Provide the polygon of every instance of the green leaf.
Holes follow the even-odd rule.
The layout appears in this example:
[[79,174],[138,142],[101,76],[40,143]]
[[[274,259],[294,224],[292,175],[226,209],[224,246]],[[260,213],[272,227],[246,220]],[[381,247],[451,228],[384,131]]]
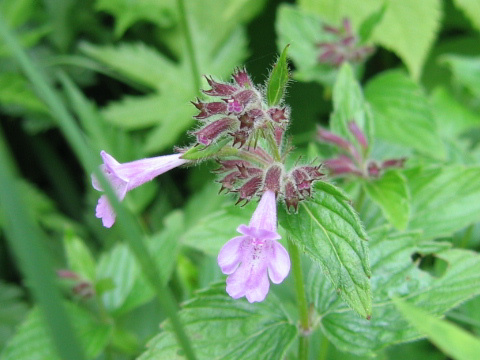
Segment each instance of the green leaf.
[[276,63],[273,68],[268,81],[267,86],[267,97],[268,105],[271,106],[279,105],[283,98],[286,86],[289,79],[288,65],[287,60],[287,53],[289,45],[286,45]]
[[365,190],[372,200],[379,205],[388,221],[398,229],[403,230],[407,227],[410,213],[410,195],[406,180],[402,173],[398,171],[392,170],[385,173],[381,178],[370,181],[364,183]]
[[439,159],[445,158],[445,150],[439,136],[433,116],[427,99],[420,87],[413,82],[406,74],[398,70],[391,70],[380,74],[373,78],[366,86],[365,95],[372,108],[375,122],[375,135],[381,139],[407,147],[412,147],[418,151]]
[[221,209],[199,219],[196,224],[187,230],[182,236],[181,240],[183,244],[197,249],[213,256],[217,256],[219,251],[223,245],[237,234],[236,229],[241,224],[248,224],[251,216],[254,210],[255,205],[253,202],[244,207],[239,207],[228,204]]
[[95,261],[88,248],[83,241],[72,233],[67,233],[64,238],[64,243],[66,255],[68,263],[69,269],[83,277],[93,282],[95,279]]
[[432,104],[432,108],[435,120],[440,133],[445,138],[455,138],[466,131],[480,126],[480,115],[472,111],[453,97],[453,95],[444,87],[437,87],[432,92],[430,96],[430,100]]
[[471,57],[456,55],[446,55],[441,57],[441,62],[445,64],[449,67],[452,72],[454,77],[459,83],[470,91],[475,98],[480,99],[480,57]]
[[104,254],[99,260],[97,268],[97,280],[108,279],[112,279],[114,284],[114,289],[108,291],[103,294],[102,299],[106,309],[112,311],[118,309],[124,302],[132,289],[138,273],[137,265],[134,257],[127,246],[122,244],[118,244],[109,252]]
[[379,9],[384,4],[388,4],[383,18],[373,32],[372,39],[375,43],[395,52],[404,62],[414,79],[419,79],[423,65],[439,30],[442,13],[440,0],[427,0],[423,1],[409,0],[398,1],[386,0],[373,0],[358,2],[353,2],[349,0],[301,0],[300,5],[304,8],[316,13],[331,23],[338,23],[345,17],[349,17],[357,30],[362,22]]
[[332,131],[356,143],[356,140],[349,129],[348,124],[352,121],[356,122],[360,129],[363,129],[370,144],[373,142],[373,120],[370,108],[365,102],[362,90],[354,75],[352,67],[348,63],[344,63],[339,72],[333,90],[333,112],[330,119],[330,126]]
[[345,194],[330,184],[318,182],[315,187],[315,195],[310,199],[301,203],[297,214],[280,213],[280,223],[293,239],[295,243],[309,255],[315,263],[321,266],[322,270],[346,303],[364,318],[370,318],[372,297],[369,279],[371,275],[368,255],[367,236],[357,215],[351,206]]
[[3,349],[6,342],[13,334],[18,326],[25,316],[28,309],[27,305],[23,299],[24,295],[22,289],[14,285],[6,283],[1,280],[0,281],[0,349]]
[[182,156],[183,159],[192,160],[205,160],[215,156],[221,150],[230,142],[231,138],[226,138],[207,146],[200,144],[196,146],[192,147],[186,152]]
[[466,167],[457,165],[426,169],[417,168],[405,171],[412,200],[412,207],[409,228],[423,231],[423,238],[428,239],[451,235],[462,228],[480,220],[480,178],[480,167]]
[[175,0],[162,0],[164,1],[152,0],[133,1],[127,0],[97,0],[96,5],[96,9],[110,13],[115,17],[115,37],[121,37],[127,29],[137,22],[142,20],[151,22],[162,27],[171,27],[175,21],[176,22],[174,10],[175,10]]
[[466,16],[477,30],[480,30],[480,3],[476,0],[454,0],[455,5],[463,11]]
[[[255,359],[274,360],[283,358],[290,344],[294,339],[297,333],[296,327],[288,319],[281,302],[271,293],[263,303],[250,304],[245,300],[233,300],[225,293],[225,284],[222,282],[198,293],[196,298],[185,304],[179,314],[188,334],[192,340],[197,359],[227,359],[232,360]],[[163,331],[149,342],[147,351],[139,357],[139,360],[179,360],[184,358],[172,331],[170,323],[166,322],[162,324]]]
[[439,348],[445,353],[456,360],[470,360],[476,358],[480,352],[480,339],[475,337],[466,331],[455,325],[446,321],[441,320],[431,315],[427,312],[406,302],[399,299],[393,299],[394,304],[404,317],[411,324],[420,332],[424,334]]
[[[437,242],[427,243],[419,241],[418,233],[389,234],[384,228],[371,232],[370,252],[372,275],[373,310],[371,320],[362,319],[339,302],[334,288],[318,268],[312,268],[307,283],[307,291],[319,314],[322,330],[331,342],[338,348],[343,351],[372,356],[380,350],[392,344],[418,339],[422,336],[405,321],[392,302],[391,297],[408,298],[409,302],[438,315],[443,314],[452,308],[480,293],[480,256],[474,252],[449,248],[450,244]],[[447,263],[444,273],[433,276],[429,273],[419,269],[419,261],[412,262],[412,254],[423,255],[433,254],[434,263]]]
[[361,24],[359,28],[358,34],[360,39],[362,43],[364,43],[369,40],[374,30],[381,21],[385,13],[388,3],[384,3],[378,11],[374,12],[367,17]]
[[[44,359],[55,360],[59,359],[48,334],[48,329],[44,321],[40,309],[36,306],[28,315],[25,321],[21,324],[16,333],[10,340],[2,353],[2,360],[33,360]],[[95,359],[107,345],[111,334],[111,325],[99,322],[95,317],[77,305],[70,303],[65,303],[66,309],[73,325],[76,334],[84,348],[88,359]]]

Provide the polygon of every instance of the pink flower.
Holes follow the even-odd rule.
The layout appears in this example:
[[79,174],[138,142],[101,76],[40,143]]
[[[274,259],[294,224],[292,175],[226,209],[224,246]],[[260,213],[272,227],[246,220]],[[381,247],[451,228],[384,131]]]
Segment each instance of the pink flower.
[[[187,160],[181,159],[181,154],[177,154],[148,158],[134,161],[121,164],[105,151],[101,151],[101,155],[105,164],[101,165],[102,170],[112,186],[119,200],[123,200],[127,192],[141,185],[166,172],[187,162]],[[96,217],[101,218],[104,226],[109,228],[114,224],[116,215],[107,198],[106,195],[102,195],[99,200],[96,209]],[[92,186],[99,191],[103,190],[96,178],[92,174]]]
[[250,221],[249,225],[240,225],[236,230],[244,236],[239,236],[232,239],[223,246],[218,256],[218,263],[223,273],[228,275],[226,291],[232,298],[237,299],[245,296],[250,303],[263,301],[268,293],[270,284],[268,278],[275,284],[281,283],[289,273],[290,267],[290,259],[287,251],[277,240],[281,238],[276,229],[276,204],[275,193],[268,189],[262,196],[261,200]]

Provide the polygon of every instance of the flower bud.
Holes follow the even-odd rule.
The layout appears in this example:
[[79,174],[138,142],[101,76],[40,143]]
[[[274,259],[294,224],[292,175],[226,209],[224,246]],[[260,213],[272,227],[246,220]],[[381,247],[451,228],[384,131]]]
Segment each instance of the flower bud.
[[194,116],[197,119],[204,119],[210,117],[210,116],[222,113],[226,113],[227,109],[227,105],[223,102],[216,102],[204,103],[197,99],[197,103],[193,102],[192,103],[200,112],[198,115]]
[[246,142],[248,139],[250,134],[249,131],[245,130],[239,130],[233,133],[230,133],[230,135],[234,138],[232,146],[234,147],[236,144],[240,144],[239,148],[243,147]]
[[259,109],[252,109],[240,116],[239,115],[240,127],[241,129],[245,128],[248,129],[252,128],[254,125],[255,121],[258,121],[263,115],[263,111]]
[[252,82],[248,74],[245,70],[246,69],[237,69],[233,75],[233,77],[235,81],[240,87],[247,88],[252,88],[253,86]]
[[204,90],[203,92],[208,95],[213,96],[227,96],[231,95],[237,91],[236,87],[232,85],[224,83],[221,83],[214,81],[212,77],[208,78],[209,77],[205,77],[208,83],[211,87],[211,89],[206,91]]
[[368,142],[364,133],[363,132],[354,121],[350,121],[348,125],[348,127],[350,131],[355,137],[358,142],[363,148],[363,149],[367,149],[368,147]]
[[260,176],[256,176],[254,177],[253,177],[244,184],[240,188],[238,191],[239,195],[239,198],[236,204],[238,204],[240,201],[245,200],[247,204],[249,202],[259,189],[262,183],[262,177]]
[[226,188],[227,192],[232,191],[235,184],[238,179],[240,178],[241,174],[239,171],[233,171],[225,176],[222,180],[218,182],[221,183],[221,187],[219,191],[220,194]]
[[381,169],[375,161],[370,161],[368,165],[367,166],[367,171],[369,176],[374,177],[376,178],[380,176]]
[[244,107],[240,102],[234,99],[230,99],[228,100],[227,101],[227,111],[230,113],[240,113],[243,111]]
[[194,133],[196,136],[199,143],[206,145],[208,145],[219,136],[226,131],[233,125],[234,119],[226,117],[212,122],[207,125]]
[[397,159],[389,159],[382,162],[381,167],[383,169],[392,168],[403,168],[405,163],[407,159],[405,158],[401,158]]
[[273,121],[280,123],[284,120],[286,120],[288,115],[287,112],[286,108],[281,108],[273,107],[268,110],[268,113]]
[[294,207],[293,208],[295,212],[298,210],[298,204],[300,200],[300,195],[292,181],[288,181],[285,186],[285,202],[287,207],[287,211],[290,211],[290,207]]
[[280,191],[282,179],[282,167],[277,164],[273,164],[267,171],[265,177],[264,183],[264,187],[266,190],[270,190],[275,192],[277,195],[279,191]]
[[[236,101],[244,107],[255,97],[255,92],[252,90],[247,89],[234,94],[231,98]],[[230,99],[226,99],[227,103],[228,103]]]
[[344,155],[340,155],[338,158],[330,159],[324,161],[324,165],[329,169],[331,175],[354,174],[362,176],[362,173],[356,166],[350,158]]

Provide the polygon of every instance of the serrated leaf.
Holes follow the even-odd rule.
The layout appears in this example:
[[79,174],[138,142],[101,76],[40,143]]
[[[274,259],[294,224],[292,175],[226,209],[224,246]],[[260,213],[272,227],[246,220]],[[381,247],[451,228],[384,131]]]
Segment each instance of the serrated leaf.
[[[288,319],[280,301],[272,293],[263,303],[251,304],[244,300],[233,300],[225,293],[225,283],[220,283],[198,293],[194,299],[184,305],[179,315],[187,333],[192,341],[193,348],[198,360],[220,359],[239,360],[255,359],[274,360],[283,358],[290,344],[297,334],[297,329]],[[139,357],[139,360],[179,360],[184,358],[175,338],[170,323],[162,323],[163,331],[149,342],[147,351]]]
[[[57,353],[49,336],[48,328],[44,322],[41,310],[37,307],[29,312],[25,321],[21,324],[16,333],[7,344],[2,354],[2,360],[36,360],[40,359],[59,360]],[[65,303],[65,307],[73,325],[76,333],[84,348],[86,353],[87,359],[95,359],[106,346],[109,340],[111,332],[111,325],[100,322],[89,313],[77,305],[70,303]]]
[[160,26],[165,27],[172,26],[175,21],[175,2],[172,0],[165,0],[161,1],[155,0],[129,1],[131,0],[97,0],[96,5],[96,9],[110,13],[115,17],[115,33],[116,37],[121,37],[126,30],[138,21],[148,21]]
[[480,30],[480,2],[476,0],[454,0],[455,5],[463,11],[466,16],[477,30]]
[[373,110],[375,126],[375,135],[380,138],[389,142],[412,148],[438,159],[445,158],[445,152],[436,127],[428,101],[420,87],[416,84],[404,73],[398,70],[391,70],[380,74],[373,78],[367,85],[365,89],[365,95]]
[[446,138],[455,138],[462,133],[474,128],[480,126],[480,115],[472,111],[457,100],[453,96],[445,87],[437,87],[432,92],[430,96],[435,121],[441,135]]
[[344,63],[340,69],[333,90],[333,106],[334,110],[330,119],[330,127],[332,131],[356,143],[356,140],[349,129],[348,125],[350,121],[355,121],[358,126],[364,131],[370,144],[372,143],[373,137],[373,121],[369,106],[365,102],[362,90],[354,75],[352,67],[349,63]]
[[100,257],[97,268],[97,280],[107,279],[111,279],[114,285],[113,289],[102,294],[102,300],[106,309],[112,312],[122,306],[133,287],[136,278],[138,274],[138,267],[136,263],[135,258],[126,245],[122,244],[118,244],[111,250]]
[[267,100],[269,106],[274,106],[279,105],[284,95],[285,90],[289,77],[287,58],[287,53],[289,45],[286,45],[276,63],[273,68],[268,81],[267,86]]
[[280,223],[298,246],[318,264],[346,303],[362,317],[367,319],[371,314],[371,307],[372,297],[369,278],[371,274],[368,256],[367,236],[357,215],[349,203],[345,194],[330,184],[318,182],[315,187],[314,196],[310,199],[301,203],[297,214],[288,214],[280,212]]
[[454,77],[460,84],[466,88],[478,99],[480,99],[480,57],[471,57],[456,55],[446,55],[441,57],[441,62],[447,64],[452,72]]
[[95,261],[90,251],[83,241],[72,233],[70,233],[65,235],[64,239],[64,243],[66,255],[68,263],[69,269],[83,277],[93,282],[95,279]]
[[396,307],[409,322],[420,332],[424,334],[439,348],[444,352],[456,360],[470,360],[476,358],[480,352],[480,339],[476,337],[459,327],[451,323],[439,319],[425,311],[410,304],[400,299],[394,299],[393,301]]
[[405,63],[410,73],[414,79],[419,79],[422,71],[423,65],[440,28],[440,22],[442,15],[441,0],[425,0],[421,1],[413,0],[403,0],[401,1],[389,1],[387,9],[382,22],[375,30],[373,34],[373,40],[377,43],[395,52]]
[[398,171],[392,170],[385,173],[381,178],[370,181],[364,183],[365,190],[371,199],[379,205],[388,221],[398,229],[403,230],[406,228],[409,220],[410,210],[410,196],[405,177]]
[[[410,341],[422,337],[419,333],[403,319],[391,300],[392,297],[408,298],[409,302],[439,315],[480,293],[480,256],[472,251],[449,249],[450,243],[426,243],[418,240],[419,233],[388,234],[383,228],[371,233],[370,250],[372,273],[373,310],[371,320],[360,319],[355,313],[339,303],[334,289],[319,269],[312,269],[307,284],[307,290],[320,315],[321,327],[325,334],[336,347],[343,351],[372,356],[380,350],[391,344]],[[442,275],[435,277],[418,268],[418,262],[413,262],[411,255],[416,254],[425,255],[435,253],[434,258],[449,263]]]
[[409,228],[421,230],[425,239],[448,236],[470,224],[480,220],[480,178],[480,168],[453,165],[440,168],[433,168],[427,169],[417,168],[405,171],[411,194],[412,208]]

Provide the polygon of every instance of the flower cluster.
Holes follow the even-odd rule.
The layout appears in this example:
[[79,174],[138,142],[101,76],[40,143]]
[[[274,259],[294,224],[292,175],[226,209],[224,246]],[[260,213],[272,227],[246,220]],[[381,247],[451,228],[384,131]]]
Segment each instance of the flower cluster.
[[327,25],[322,26],[324,31],[331,34],[335,37],[335,40],[330,42],[321,42],[316,44],[321,51],[318,57],[318,62],[329,64],[338,68],[344,61],[353,62],[362,62],[374,52],[374,47],[359,44],[359,38],[353,34],[352,28],[349,19],[344,19],[343,22],[342,27],[337,28]]
[[341,149],[343,153],[335,158],[325,160],[323,164],[328,169],[331,176],[339,176],[352,175],[365,178],[377,178],[381,176],[386,169],[393,168],[403,168],[406,158],[392,159],[388,159],[382,162],[378,162],[374,160],[365,158],[369,145],[366,136],[353,120],[348,125],[350,131],[360,147],[361,151],[358,151],[357,147],[352,142],[329,131],[319,127],[317,131],[317,137],[319,141],[332,144]]
[[[123,200],[127,192],[171,169],[186,164],[191,165],[203,160],[214,159],[221,166],[214,171],[219,175],[220,191],[232,192],[238,196],[237,204],[241,202],[246,203],[257,197],[261,198],[248,226],[240,225],[236,230],[242,235],[229,240],[221,250],[218,257],[218,263],[222,271],[228,276],[226,289],[229,295],[236,299],[245,296],[249,302],[264,301],[269,289],[269,279],[277,284],[284,280],[290,269],[290,261],[288,253],[278,241],[276,208],[278,200],[283,200],[287,208],[297,210],[299,202],[311,196],[312,184],[324,177],[319,165],[298,165],[288,171],[285,164],[290,148],[285,144],[284,135],[290,120],[289,107],[276,105],[268,106],[261,91],[256,88],[245,70],[239,69],[233,75],[233,82],[219,82],[210,77],[206,78],[211,88],[203,93],[209,97],[203,100],[197,99],[193,104],[200,112],[194,117],[201,124],[193,133],[196,142],[186,149],[181,149],[175,154],[121,163],[105,152],[100,152],[103,159],[102,171],[114,189],[119,200]],[[102,219],[104,227],[111,227],[115,221],[115,213],[106,196],[102,195],[97,203],[96,216]],[[102,192],[102,187],[93,175],[92,186]],[[216,150],[202,152],[210,147]],[[196,153],[195,158],[190,157],[192,152]]]

